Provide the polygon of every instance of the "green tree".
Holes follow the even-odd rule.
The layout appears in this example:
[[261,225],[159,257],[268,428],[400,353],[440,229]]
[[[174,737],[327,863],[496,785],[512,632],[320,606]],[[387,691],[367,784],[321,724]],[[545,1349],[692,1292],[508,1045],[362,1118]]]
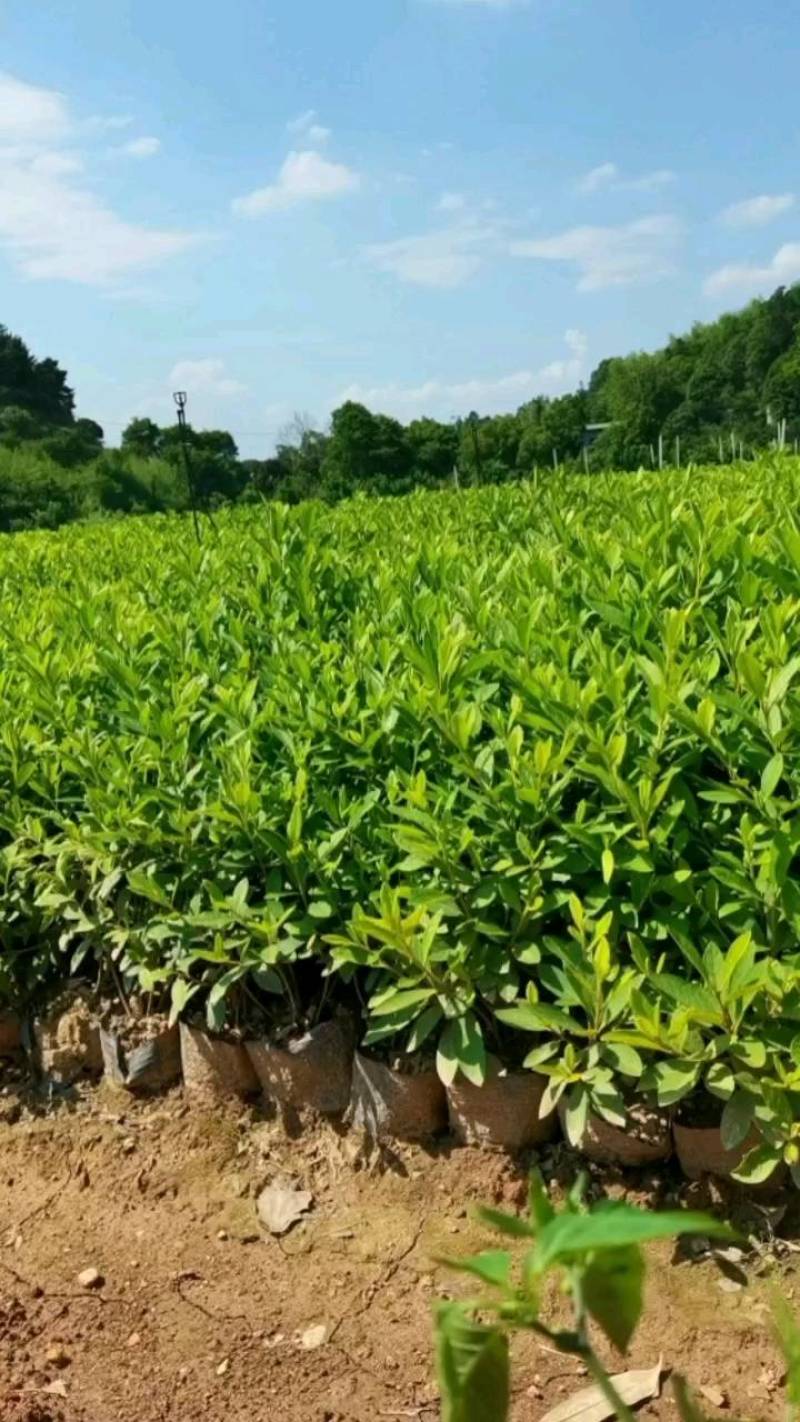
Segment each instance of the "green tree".
[[45,424],[64,425],[72,423],[74,406],[73,393],[66,383],[66,374],[54,359],[37,360],[20,337],[13,335],[4,327],[0,325],[0,409],[12,406],[27,410]]
[[102,451],[104,438],[102,427],[93,420],[81,418],[69,426],[55,430],[41,440],[42,449],[57,463],[66,468],[75,468],[88,463],[97,458]]
[[447,424],[428,417],[423,417],[413,421],[408,425],[406,433],[410,448],[415,482],[430,487],[435,487],[451,482],[459,451],[459,433],[455,424]]
[[763,397],[764,403],[774,421],[785,419],[796,430],[800,421],[800,338],[795,344],[774,362],[768,373],[764,384]]
[[124,450],[146,458],[155,457],[161,452],[161,442],[162,432],[158,424],[148,417],[133,417],[122,433],[121,446]]
[[332,416],[331,434],[324,457],[322,472],[326,488],[332,496],[339,497],[361,488],[383,493],[402,492],[411,485],[413,468],[412,447],[405,430],[399,422],[385,415],[374,415],[361,404],[350,401],[337,409]]

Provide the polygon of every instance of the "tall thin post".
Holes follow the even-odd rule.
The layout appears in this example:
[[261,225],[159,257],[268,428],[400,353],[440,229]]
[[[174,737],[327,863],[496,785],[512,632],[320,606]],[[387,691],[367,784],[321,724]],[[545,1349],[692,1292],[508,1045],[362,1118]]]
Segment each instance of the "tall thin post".
[[680,456],[680,436],[675,436],[675,463],[677,468],[680,468],[681,461]]
[[583,448],[583,455],[584,469],[586,474],[588,475],[590,471],[588,448],[584,443]]
[[660,471],[663,471],[664,463],[664,457],[663,434],[660,432],[658,443],[658,466]]
[[196,491],[187,436],[186,417],[187,393],[183,391],[174,392],[173,398],[177,408],[177,416],[182,456],[190,499],[195,533],[199,543],[201,539],[197,509],[197,502]]
[[558,456],[557,450],[553,447],[552,454],[552,458],[554,470],[557,472],[559,467]]
[[482,460],[477,430],[478,422],[478,416],[474,414],[469,417],[475,467],[476,481],[478,485],[483,485],[482,472]]

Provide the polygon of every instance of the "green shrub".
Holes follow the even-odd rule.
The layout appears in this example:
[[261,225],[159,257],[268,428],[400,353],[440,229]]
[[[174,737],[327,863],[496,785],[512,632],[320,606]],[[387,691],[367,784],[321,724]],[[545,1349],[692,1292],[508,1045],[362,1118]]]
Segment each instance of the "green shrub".
[[[219,1016],[228,985],[259,992],[279,960],[301,964],[296,990],[302,998],[305,964],[351,984],[367,1005],[369,1041],[396,1049],[437,1046],[442,1075],[482,1076],[485,1049],[536,1065],[552,1078],[549,1098],[566,1091],[575,1129],[589,1108],[617,1118],[633,1087],[670,1107],[695,1090],[713,1094],[731,1140],[755,1123],[763,1141],[748,1168],[758,1174],[797,1157],[794,1120],[800,1074],[798,734],[800,667],[800,464],[785,457],[745,468],[571,479],[379,500],[222,510],[200,543],[189,519],[173,515],[21,535],[0,544],[0,855],[18,943],[26,910],[38,938],[70,957],[185,995]],[[104,455],[98,479],[115,472]]]

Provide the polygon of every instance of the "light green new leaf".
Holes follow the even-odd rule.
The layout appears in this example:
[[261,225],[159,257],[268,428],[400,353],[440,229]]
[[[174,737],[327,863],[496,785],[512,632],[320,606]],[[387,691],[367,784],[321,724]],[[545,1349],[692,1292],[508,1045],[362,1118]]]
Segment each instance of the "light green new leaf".
[[440,1304],[437,1314],[437,1370],[442,1399],[441,1422],[505,1422],[508,1412],[510,1393],[509,1360],[507,1338],[501,1330],[476,1323],[458,1303]]

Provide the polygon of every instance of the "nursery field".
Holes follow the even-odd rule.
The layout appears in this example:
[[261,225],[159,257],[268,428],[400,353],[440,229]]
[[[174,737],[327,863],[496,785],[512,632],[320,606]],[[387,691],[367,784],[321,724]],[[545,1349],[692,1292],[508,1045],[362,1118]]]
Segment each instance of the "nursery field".
[[[151,1101],[123,1100],[103,1087],[45,1116],[0,1125],[0,1411],[3,1422],[372,1422],[389,1418],[435,1422],[441,1415],[434,1363],[432,1309],[446,1298],[474,1295],[476,1282],[442,1267],[440,1255],[459,1256],[497,1241],[471,1214],[479,1201],[516,1212],[525,1200],[525,1169],[501,1154],[470,1148],[398,1146],[388,1169],[359,1169],[352,1138],[320,1125],[290,1140],[256,1110],[210,1111],[189,1107],[178,1089]],[[771,1235],[781,1211],[756,1208],[736,1222],[761,1241],[734,1266],[705,1248],[694,1254],[666,1242],[650,1247],[644,1317],[625,1360],[603,1340],[601,1353],[613,1370],[682,1369],[708,1418],[785,1419],[784,1366],[769,1334],[770,1302],[776,1287],[798,1307],[797,1257]],[[584,1368],[531,1334],[514,1339],[511,1422],[536,1422],[587,1385]],[[258,1221],[255,1200],[265,1183],[282,1180],[310,1195],[311,1207],[289,1233],[272,1238]],[[661,1207],[675,1202],[681,1181],[672,1164],[622,1180],[603,1167],[603,1189]],[[548,1181],[574,1179],[576,1156],[562,1142],[539,1157]],[[637,1411],[642,1422],[678,1422],[670,1382],[663,1378],[661,1393]],[[553,1279],[544,1298],[547,1316],[565,1318],[563,1297]],[[685,1204],[708,1203],[704,1185],[683,1186]],[[77,1281],[86,1269],[94,1269],[103,1282],[89,1289]]]
[[753,1183],[800,1163],[800,953],[798,753],[800,742],[800,463],[781,456],[738,467],[572,478],[395,499],[222,511],[197,539],[190,518],[163,516],[5,537],[0,549],[0,1009],[20,1020],[33,1016],[68,979],[90,983],[119,1063],[137,1020],[142,1038],[161,1013],[236,1043],[285,1043],[308,1028],[346,1022],[380,1113],[387,1107],[373,1074],[438,1080],[456,1096],[523,1081],[542,1121],[557,1109],[574,1146],[613,1130],[641,1131],[651,1159],[671,1149],[670,1130],[688,1162],[698,1134],[718,1136],[716,1163]]

